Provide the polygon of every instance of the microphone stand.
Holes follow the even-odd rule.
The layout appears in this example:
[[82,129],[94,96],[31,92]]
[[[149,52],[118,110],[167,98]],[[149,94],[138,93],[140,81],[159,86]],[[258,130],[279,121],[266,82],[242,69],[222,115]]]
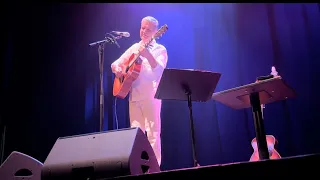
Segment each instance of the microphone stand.
[[106,43],[115,44],[119,49],[120,47],[116,40],[121,38],[121,36],[118,36],[116,37],[109,33],[107,33],[105,34],[110,36],[112,37],[108,37],[106,36],[104,40],[99,41],[95,42],[89,44],[89,46],[94,46],[98,45],[99,64],[100,80],[100,85],[99,90],[100,88],[99,97],[99,102],[100,108],[99,106],[100,111],[99,116],[99,120],[100,124],[99,131],[103,131],[104,110],[104,92],[103,83],[103,79],[104,55],[104,44]]

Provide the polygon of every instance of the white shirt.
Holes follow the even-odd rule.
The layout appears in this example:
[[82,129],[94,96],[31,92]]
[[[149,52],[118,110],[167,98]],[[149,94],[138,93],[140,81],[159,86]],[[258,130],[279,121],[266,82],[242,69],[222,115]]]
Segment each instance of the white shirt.
[[[154,68],[151,67],[147,59],[140,55],[142,62],[141,70],[139,75],[137,79],[133,82],[129,96],[129,101],[137,101],[149,99],[154,99],[154,96],[158,87],[158,85],[164,69],[166,66],[168,58],[166,48],[162,45],[157,43],[154,39],[150,44],[151,48],[149,50],[158,63],[156,67]],[[142,44],[142,40],[138,43],[135,43],[122,54],[120,58],[113,62],[111,66],[112,70],[116,65],[120,66],[129,59],[133,52],[137,52],[139,48]]]

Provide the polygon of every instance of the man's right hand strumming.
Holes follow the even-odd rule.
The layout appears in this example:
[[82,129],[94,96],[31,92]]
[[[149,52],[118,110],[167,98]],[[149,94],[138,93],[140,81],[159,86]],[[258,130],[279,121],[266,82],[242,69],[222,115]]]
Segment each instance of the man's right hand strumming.
[[115,67],[114,65],[112,72],[113,70],[113,72],[116,76],[116,77],[120,78],[119,77],[123,76],[122,69],[120,66],[116,65]]
[[114,74],[115,72],[116,77],[120,78],[120,76],[121,78],[124,74],[121,67],[119,66],[115,66],[113,70]]

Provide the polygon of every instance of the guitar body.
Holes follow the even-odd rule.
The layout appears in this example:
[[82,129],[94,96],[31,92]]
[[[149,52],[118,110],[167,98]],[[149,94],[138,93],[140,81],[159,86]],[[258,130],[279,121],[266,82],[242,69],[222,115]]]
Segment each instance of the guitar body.
[[[280,155],[275,148],[275,146],[277,143],[277,141],[274,136],[270,135],[266,135],[266,139],[269,153],[269,158],[272,159],[280,159],[281,157]],[[254,138],[251,143],[252,147],[253,147],[254,151],[249,161],[259,161],[259,155],[257,143],[256,138]]]
[[[127,62],[124,66],[127,67],[129,67],[128,69],[124,68],[126,70],[125,75],[124,76],[119,78],[117,77],[115,77],[113,87],[113,95],[119,98],[123,99],[127,96],[131,89],[132,84],[138,77],[141,70],[141,63],[140,61],[136,61],[135,62],[136,58],[138,58],[136,54],[132,54]],[[135,61],[130,68],[129,65],[129,63],[134,61]]]

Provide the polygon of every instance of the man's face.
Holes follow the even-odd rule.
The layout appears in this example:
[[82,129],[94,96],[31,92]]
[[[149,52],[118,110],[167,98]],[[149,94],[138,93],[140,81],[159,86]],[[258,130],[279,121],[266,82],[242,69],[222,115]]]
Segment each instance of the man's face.
[[156,30],[157,30],[155,25],[151,22],[146,20],[143,20],[141,23],[140,33],[140,37],[144,42],[148,42],[156,32]]

